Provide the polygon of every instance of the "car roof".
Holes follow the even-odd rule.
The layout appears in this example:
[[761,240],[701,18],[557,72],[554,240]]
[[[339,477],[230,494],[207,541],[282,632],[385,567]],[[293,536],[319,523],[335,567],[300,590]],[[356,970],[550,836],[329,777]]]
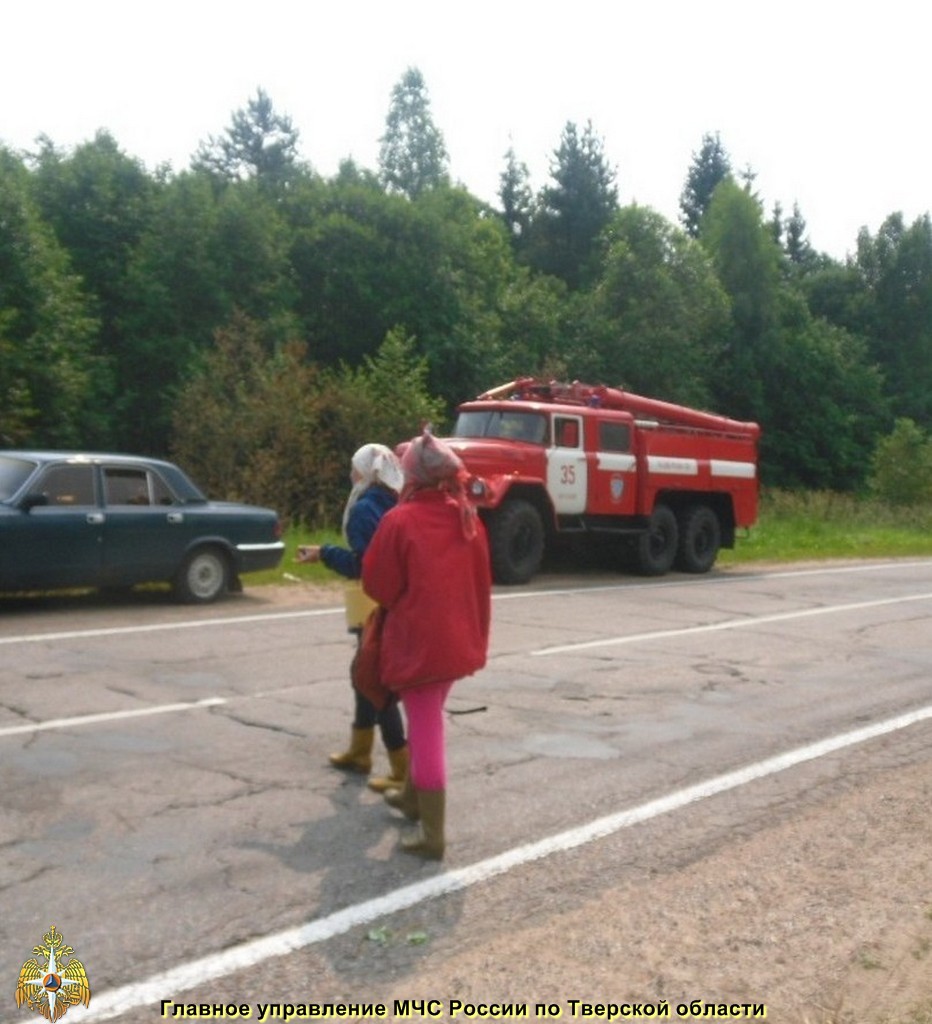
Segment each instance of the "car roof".
[[70,461],[130,463],[142,462],[161,465],[174,465],[165,460],[155,457],[122,453],[106,453],[94,451],[71,450],[25,449],[1,449],[0,456],[26,459],[37,462]]

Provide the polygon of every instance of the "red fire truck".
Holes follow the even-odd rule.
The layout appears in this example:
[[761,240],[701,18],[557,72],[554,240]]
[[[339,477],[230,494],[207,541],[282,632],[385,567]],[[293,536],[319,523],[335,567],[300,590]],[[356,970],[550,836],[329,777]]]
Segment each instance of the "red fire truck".
[[758,514],[758,426],[606,386],[523,378],[495,388],[460,406],[450,442],[472,475],[472,494],[488,529],[495,580],[502,583],[525,583],[539,570],[547,547],[564,534],[625,550],[632,569],[646,575],[660,575],[673,568],[696,574],[710,570],[721,547],[734,547],[737,528],[753,525]]

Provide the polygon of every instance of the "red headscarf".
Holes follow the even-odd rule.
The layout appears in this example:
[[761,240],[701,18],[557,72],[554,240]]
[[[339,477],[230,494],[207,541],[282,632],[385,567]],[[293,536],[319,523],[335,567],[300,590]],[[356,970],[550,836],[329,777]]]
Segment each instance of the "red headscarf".
[[468,474],[459,456],[446,444],[426,431],[408,443],[400,453],[402,470],[405,476],[405,484],[401,497],[402,502],[418,489],[433,488],[445,491],[453,497],[460,509],[464,533],[468,539],[476,535],[476,512],[466,493],[465,484]]

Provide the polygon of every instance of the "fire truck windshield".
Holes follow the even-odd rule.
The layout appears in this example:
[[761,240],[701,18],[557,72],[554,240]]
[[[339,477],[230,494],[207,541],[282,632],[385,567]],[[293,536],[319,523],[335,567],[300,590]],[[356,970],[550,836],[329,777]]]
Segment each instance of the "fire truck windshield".
[[548,442],[548,417],[541,413],[516,410],[464,410],[459,413],[452,435],[461,438],[498,438],[541,445]]

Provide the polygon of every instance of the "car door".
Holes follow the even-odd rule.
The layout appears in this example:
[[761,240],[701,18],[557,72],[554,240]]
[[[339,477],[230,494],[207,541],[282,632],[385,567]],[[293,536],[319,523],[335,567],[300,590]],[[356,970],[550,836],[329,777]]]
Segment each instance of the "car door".
[[183,559],[191,530],[186,529],[183,508],[177,505],[174,496],[160,476],[149,467],[103,464],[101,468],[103,483],[105,522],[103,553],[103,573],[109,585],[127,585],[139,582],[168,580],[172,577]]
[[104,515],[98,501],[94,467],[91,463],[64,463],[51,465],[44,470],[30,489],[30,497],[41,496],[42,503],[33,505],[10,519],[9,537],[5,544],[4,573],[17,587],[28,588],[83,586],[96,585],[101,568]]
[[582,417],[570,415],[555,415],[554,420],[554,445],[547,453],[547,489],[558,515],[584,514],[586,508],[588,467],[586,453],[582,446]]

